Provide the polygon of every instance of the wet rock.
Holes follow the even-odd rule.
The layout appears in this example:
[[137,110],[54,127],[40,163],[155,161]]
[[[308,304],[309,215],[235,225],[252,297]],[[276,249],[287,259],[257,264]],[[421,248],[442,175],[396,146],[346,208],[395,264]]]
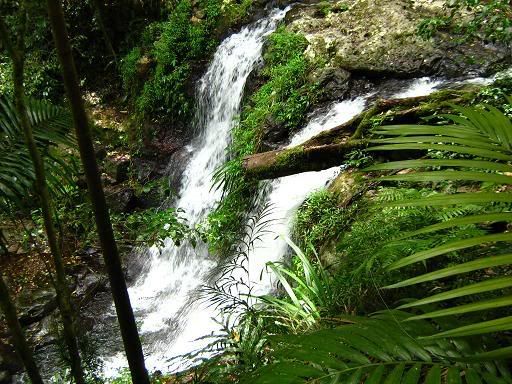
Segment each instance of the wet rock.
[[267,150],[275,149],[288,139],[290,133],[288,128],[285,125],[277,123],[272,115],[269,115],[265,121],[264,126],[262,129],[263,133],[262,147],[262,151]]
[[132,211],[139,206],[139,202],[134,189],[123,185],[113,187],[105,188],[105,196],[109,207],[113,212],[122,213],[127,213]]
[[327,67],[320,70],[320,72],[315,76],[318,83],[321,90],[321,95],[319,102],[338,100],[342,99],[346,96],[350,89],[350,81],[351,73],[340,68]]
[[[384,77],[395,78],[409,78],[427,75],[459,76],[471,74],[484,75],[494,71],[505,62],[510,62],[511,52],[503,47],[487,45],[481,42],[469,42],[461,43],[449,33],[437,34],[435,39],[425,40],[417,35],[418,24],[426,17],[442,15],[443,10],[434,2],[399,0],[346,0],[334,4],[329,11],[324,5],[299,6],[289,12],[286,18],[289,30],[303,34],[311,44],[305,53],[312,59],[320,57],[327,62],[327,66],[345,69],[356,76],[377,79]],[[344,11],[334,12],[331,10],[338,7]]]
[[34,346],[35,351],[38,351],[50,345],[54,345],[58,343],[58,333],[57,331],[60,325],[60,317],[57,311],[37,322],[29,326],[25,331],[29,341],[30,341],[30,344]]
[[57,296],[54,289],[42,289],[35,292],[30,292],[26,291],[21,293],[17,300],[17,306],[20,322],[23,326],[27,326],[40,320],[52,313],[57,307]]
[[0,340],[0,384],[11,384],[13,381],[12,375],[16,374],[18,372],[22,370],[22,365],[14,351],[13,347],[8,345],[4,344]]
[[121,183],[128,180],[131,161],[130,156],[126,154],[116,153],[111,153],[106,159],[104,163],[104,172],[116,182],[114,183]]
[[107,285],[107,277],[96,273],[86,273],[86,274],[78,276],[77,281],[77,286],[73,294],[79,301],[79,306],[85,305],[91,300],[95,293],[105,290]]
[[13,379],[11,375],[8,371],[4,371],[0,370],[0,384],[11,384],[13,383]]

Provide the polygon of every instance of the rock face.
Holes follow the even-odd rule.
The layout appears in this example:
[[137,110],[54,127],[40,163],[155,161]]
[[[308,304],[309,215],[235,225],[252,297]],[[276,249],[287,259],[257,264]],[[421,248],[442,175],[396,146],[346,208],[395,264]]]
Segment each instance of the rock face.
[[442,14],[441,1],[413,0],[347,0],[334,3],[325,3],[297,6],[289,12],[286,21],[290,30],[304,35],[311,42],[306,54],[312,58],[319,57],[328,58],[328,66],[345,70],[355,75],[361,75],[370,78],[380,78],[384,76],[396,78],[408,78],[427,75],[439,75],[454,77],[471,74],[479,75],[491,72],[499,65],[510,59],[510,52],[478,42],[459,44],[453,36],[443,33],[430,40],[424,40],[415,33],[419,24],[424,18]]

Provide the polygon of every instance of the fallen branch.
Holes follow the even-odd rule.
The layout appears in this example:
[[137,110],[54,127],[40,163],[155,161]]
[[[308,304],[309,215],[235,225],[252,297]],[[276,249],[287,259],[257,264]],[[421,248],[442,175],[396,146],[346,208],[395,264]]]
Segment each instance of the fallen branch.
[[[256,179],[272,179],[309,171],[318,171],[342,164],[346,159],[346,155],[356,149],[366,148],[367,142],[367,137],[374,123],[373,118],[384,113],[383,120],[392,120],[394,124],[417,123],[423,118],[431,115],[436,112],[443,113],[448,112],[451,104],[463,103],[474,96],[473,90],[448,90],[438,92],[428,96],[414,97],[402,99],[378,100],[369,108],[349,121],[319,134],[299,146],[250,155],[243,159],[243,167],[248,177]],[[395,156],[391,153],[384,153],[383,156]]]

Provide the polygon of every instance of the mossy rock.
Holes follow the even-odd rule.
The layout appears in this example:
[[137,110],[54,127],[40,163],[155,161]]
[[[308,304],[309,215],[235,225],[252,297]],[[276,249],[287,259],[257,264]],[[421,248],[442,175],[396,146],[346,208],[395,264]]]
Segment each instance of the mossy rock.
[[[322,3],[315,6],[299,7],[291,12],[287,19],[288,29],[306,36],[310,44],[306,54],[313,59],[323,58],[329,66],[342,68],[356,74],[372,77],[388,76],[398,78],[407,78],[425,75],[444,75],[452,77],[467,75],[468,73],[485,74],[496,71],[503,62],[510,62],[511,53],[507,50],[489,46],[481,42],[458,43],[451,34],[442,33],[434,39],[425,40],[417,35],[417,27],[423,18],[441,15],[443,11],[438,2],[427,2],[420,0],[347,0],[342,2],[344,12],[330,11],[319,17],[326,8]],[[334,3],[330,9],[336,9],[339,3]]]

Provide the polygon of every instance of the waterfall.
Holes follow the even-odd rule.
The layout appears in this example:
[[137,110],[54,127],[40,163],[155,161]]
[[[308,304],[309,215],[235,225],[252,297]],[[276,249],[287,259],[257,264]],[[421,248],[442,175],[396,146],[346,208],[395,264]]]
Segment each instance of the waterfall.
[[[200,135],[187,149],[191,154],[191,158],[184,171],[176,207],[183,210],[190,225],[198,224],[208,214],[221,198],[221,192],[212,189],[212,174],[226,159],[226,151],[235,119],[239,112],[245,84],[249,75],[261,61],[264,39],[277,28],[278,23],[285,15],[288,10],[273,10],[269,16],[243,28],[240,32],[232,35],[220,44],[208,69],[199,82],[196,95],[198,105],[195,126]],[[196,303],[195,294],[198,288],[207,283],[207,275],[217,264],[217,260],[209,255],[206,245],[199,245],[194,249],[189,243],[178,247],[168,240],[163,250],[153,248],[148,251],[146,264],[141,275],[129,291],[136,317],[139,323],[148,370],[172,371],[184,368],[179,362],[169,363],[172,357],[188,353],[201,347],[200,337],[218,329],[218,325],[211,320],[215,315],[214,309]],[[120,353],[106,360],[105,375],[112,375],[121,367],[126,366],[124,356]]]
[[[317,172],[307,172],[289,176],[274,180],[270,184],[270,192],[266,198],[268,203],[272,208],[271,214],[264,219],[271,222],[249,256],[248,271],[254,295],[268,294],[273,288],[272,275],[265,274],[260,278],[267,262],[282,261],[288,251],[288,246],[283,237],[290,235],[295,214],[299,207],[312,192],[325,187],[343,170],[340,166]],[[346,122],[363,111],[370,97],[378,95],[378,91],[366,95],[332,104],[327,113],[321,111],[313,116],[308,125],[292,137],[288,147],[299,145],[316,135],[324,131]],[[444,81],[425,77],[414,80],[404,89],[394,94],[390,98],[402,98],[428,95],[444,84]]]
[[[219,329],[219,325],[212,320],[216,315],[215,310],[205,305],[198,304],[196,298],[197,290],[209,281],[210,272],[218,266],[218,259],[210,256],[205,245],[199,245],[194,249],[189,243],[177,247],[168,239],[163,250],[152,248],[144,255],[147,259],[141,275],[129,291],[135,313],[140,326],[148,369],[168,372],[186,368],[182,361],[170,361],[173,357],[194,351],[206,345],[207,341],[198,339]],[[221,43],[207,71],[199,82],[197,89],[198,108],[195,124],[199,136],[186,148],[192,156],[184,170],[176,207],[183,210],[190,225],[199,224],[221,199],[221,192],[212,189],[212,177],[214,170],[226,161],[226,149],[230,140],[230,133],[240,109],[245,84],[249,75],[261,61],[262,48],[266,37],[275,30],[279,21],[285,16],[287,10],[275,10],[267,17],[244,28]],[[293,218],[298,208],[312,191],[325,187],[343,168],[334,167],[323,171],[303,173],[282,178],[269,183],[269,192],[262,199],[272,206],[271,223],[249,255],[248,276],[243,277],[250,281],[255,295],[270,293],[273,288],[271,275],[262,272],[267,262],[282,260],[288,251],[287,245],[280,235],[289,235]],[[323,131],[343,123],[362,112],[370,99],[380,92],[377,88],[373,93],[335,103],[313,115],[306,127],[291,138],[289,146],[296,146]],[[444,81],[428,78],[422,78],[413,81],[404,89],[391,97],[399,98],[427,95],[443,85]],[[120,353],[106,360],[105,375],[110,376],[126,364],[124,356]]]

